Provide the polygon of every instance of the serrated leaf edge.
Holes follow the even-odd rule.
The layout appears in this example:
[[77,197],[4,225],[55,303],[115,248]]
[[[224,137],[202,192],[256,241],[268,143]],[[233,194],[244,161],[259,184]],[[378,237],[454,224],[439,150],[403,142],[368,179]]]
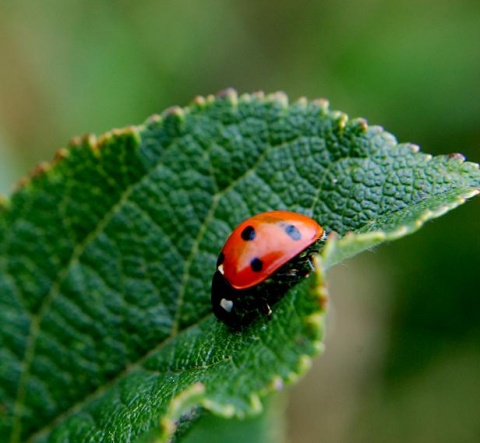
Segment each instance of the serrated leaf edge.
[[[273,375],[270,381],[257,391],[252,393],[249,398],[249,413],[236,409],[234,405],[213,400],[208,396],[208,391],[203,383],[194,383],[175,396],[172,400],[166,413],[160,419],[160,438],[155,443],[169,442],[175,432],[177,422],[183,414],[195,407],[201,407],[218,416],[225,418],[235,418],[243,419],[247,417],[260,414],[263,410],[262,398],[274,392],[282,391],[286,384],[292,384],[302,377],[312,366],[313,355],[304,354],[299,356],[295,369],[290,372],[284,377]],[[318,299],[319,305],[319,311],[304,318],[304,323],[318,332],[320,337],[312,343],[317,355],[323,352],[324,348],[321,333],[324,328],[325,307],[328,296],[328,290],[326,286],[325,271],[321,257],[317,256],[314,260],[314,271],[310,279],[311,283],[308,289],[312,295]]]
[[[77,147],[98,150],[104,142],[110,138],[128,134],[140,139],[140,134],[147,124],[154,122],[161,124],[165,118],[176,118],[180,122],[184,120],[186,113],[191,112],[192,108],[200,108],[213,103],[219,98],[227,99],[234,107],[241,101],[249,102],[255,99],[267,102],[274,102],[279,104],[283,107],[288,107],[289,101],[287,94],[279,92],[266,95],[262,92],[238,95],[234,89],[228,89],[216,95],[210,95],[205,98],[199,97],[195,98],[189,106],[169,108],[160,115],[155,115],[149,118],[144,124],[136,126],[130,126],[123,129],[115,129],[104,134],[98,138],[92,135],[72,140],[68,147],[60,149],[50,163],[42,163],[34,169],[30,175],[20,180],[20,184],[17,189],[25,187],[40,177],[50,173],[54,167],[69,155],[69,150]],[[476,189],[467,192],[454,202],[440,207],[434,211],[430,210],[425,211],[414,223],[402,226],[392,232],[376,231],[359,234],[347,234],[342,238],[330,236],[322,253],[325,270],[336,263],[329,261],[336,248],[342,248],[351,243],[365,242],[367,244],[397,239],[416,231],[428,220],[438,217],[461,204],[467,199],[477,195],[480,191]],[[349,119],[347,115],[339,111],[330,111],[328,100],[320,99],[308,101],[303,97],[294,102],[302,106],[312,103],[317,105],[325,113],[330,113],[331,117],[336,120],[338,128],[343,128],[348,124],[360,124],[363,131],[374,130],[375,126],[368,126],[363,119]],[[300,359],[298,371],[287,377],[285,381],[293,381],[306,371],[310,365],[311,357],[305,356],[305,360]],[[198,394],[199,386],[193,385],[192,392],[188,391],[183,400],[180,393],[178,403],[171,413],[173,417],[182,405]],[[212,410],[219,406],[218,411],[230,413],[229,409],[215,403],[205,400],[204,406]],[[257,410],[258,405],[262,406],[258,395],[253,395],[251,402],[253,410]],[[305,319],[313,325],[322,320],[321,316],[313,315]],[[9,201],[3,197],[0,201],[0,208],[8,208]],[[270,387],[280,386],[279,380],[273,377]],[[323,349],[323,345],[319,340],[318,353]],[[463,157],[453,156],[452,159],[463,161]],[[270,391],[269,387],[265,387],[265,392]]]
[[[467,200],[480,194],[480,189],[473,188],[466,191],[451,202],[440,206],[433,210],[429,209],[424,211],[413,223],[402,225],[390,232],[382,231],[374,231],[363,233],[348,232],[341,238],[333,232],[329,235],[324,248],[321,254],[325,264],[325,268],[328,269],[339,262],[333,258],[337,249],[348,248],[349,245],[363,243],[370,249],[380,243],[387,241],[392,241],[414,233],[423,226],[426,222],[439,217],[462,204]],[[348,257],[343,257],[342,261],[344,259],[353,257],[356,253]]]

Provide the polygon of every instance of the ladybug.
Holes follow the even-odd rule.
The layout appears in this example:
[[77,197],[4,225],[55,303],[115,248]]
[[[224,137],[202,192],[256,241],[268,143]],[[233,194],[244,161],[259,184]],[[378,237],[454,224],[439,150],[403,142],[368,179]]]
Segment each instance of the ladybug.
[[321,245],[326,236],[324,229],[314,219],[301,214],[285,211],[271,211],[252,216],[238,225],[229,236],[219,255],[212,281],[211,298],[213,311],[217,318],[232,328],[247,325],[261,313],[270,318],[272,312],[270,307],[282,298],[287,290],[309,274],[313,267],[311,260],[312,255],[320,250]]

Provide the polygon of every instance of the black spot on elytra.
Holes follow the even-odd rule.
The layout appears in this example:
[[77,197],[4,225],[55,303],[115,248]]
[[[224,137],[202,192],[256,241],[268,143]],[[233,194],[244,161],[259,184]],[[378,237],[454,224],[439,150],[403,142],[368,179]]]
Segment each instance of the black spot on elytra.
[[259,272],[262,270],[263,266],[263,262],[258,258],[254,258],[250,263],[250,265],[253,271],[255,272]]
[[256,235],[255,229],[251,226],[246,226],[241,233],[241,238],[246,241],[251,241],[255,239]]
[[293,225],[285,225],[284,228],[285,233],[293,240],[297,241],[301,239],[302,237],[301,233],[298,229],[298,228]]
[[223,253],[221,252],[218,257],[216,265],[217,269],[224,261],[225,257]]

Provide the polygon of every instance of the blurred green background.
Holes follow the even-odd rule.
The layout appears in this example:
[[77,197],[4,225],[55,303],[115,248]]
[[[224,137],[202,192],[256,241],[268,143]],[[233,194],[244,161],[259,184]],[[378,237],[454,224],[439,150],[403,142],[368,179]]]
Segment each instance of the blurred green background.
[[[242,92],[283,90],[291,97],[328,98],[333,107],[383,126],[403,141],[412,141],[434,155],[460,151],[473,161],[480,161],[480,4],[479,0],[315,1],[297,0],[257,1],[171,0],[104,1],[98,0],[0,0],[0,193],[9,194],[15,182],[40,161],[47,160],[73,136],[141,123],[151,114],[175,104],[185,105],[196,95],[210,94],[231,86]],[[290,393],[286,423],[288,442],[480,442],[480,298],[479,281],[480,249],[480,203],[476,200],[425,227],[418,234],[361,256],[334,269],[331,274],[332,305],[325,356],[316,360],[312,371]]]

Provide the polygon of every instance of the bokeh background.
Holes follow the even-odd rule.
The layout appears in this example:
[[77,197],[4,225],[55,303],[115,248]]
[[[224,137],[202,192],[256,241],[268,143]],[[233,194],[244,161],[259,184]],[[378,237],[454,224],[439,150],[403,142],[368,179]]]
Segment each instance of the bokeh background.
[[[47,160],[72,137],[88,132],[101,133],[110,129],[143,122],[149,115],[175,104],[185,105],[196,95],[210,94],[231,86],[242,92],[283,90],[291,97],[328,98],[333,107],[385,127],[401,141],[412,141],[431,154],[463,153],[472,161],[480,162],[480,2],[476,0],[317,1],[297,0],[249,0],[237,1],[199,0],[118,0],[0,0],[0,192],[9,195],[16,181],[39,162]],[[480,203],[477,199],[430,224],[413,236],[385,246],[339,266],[330,273],[332,305],[324,357],[317,359],[311,372],[282,399],[287,416],[272,427],[287,429],[288,443],[331,442],[480,442]],[[280,417],[278,403],[272,416]]]

